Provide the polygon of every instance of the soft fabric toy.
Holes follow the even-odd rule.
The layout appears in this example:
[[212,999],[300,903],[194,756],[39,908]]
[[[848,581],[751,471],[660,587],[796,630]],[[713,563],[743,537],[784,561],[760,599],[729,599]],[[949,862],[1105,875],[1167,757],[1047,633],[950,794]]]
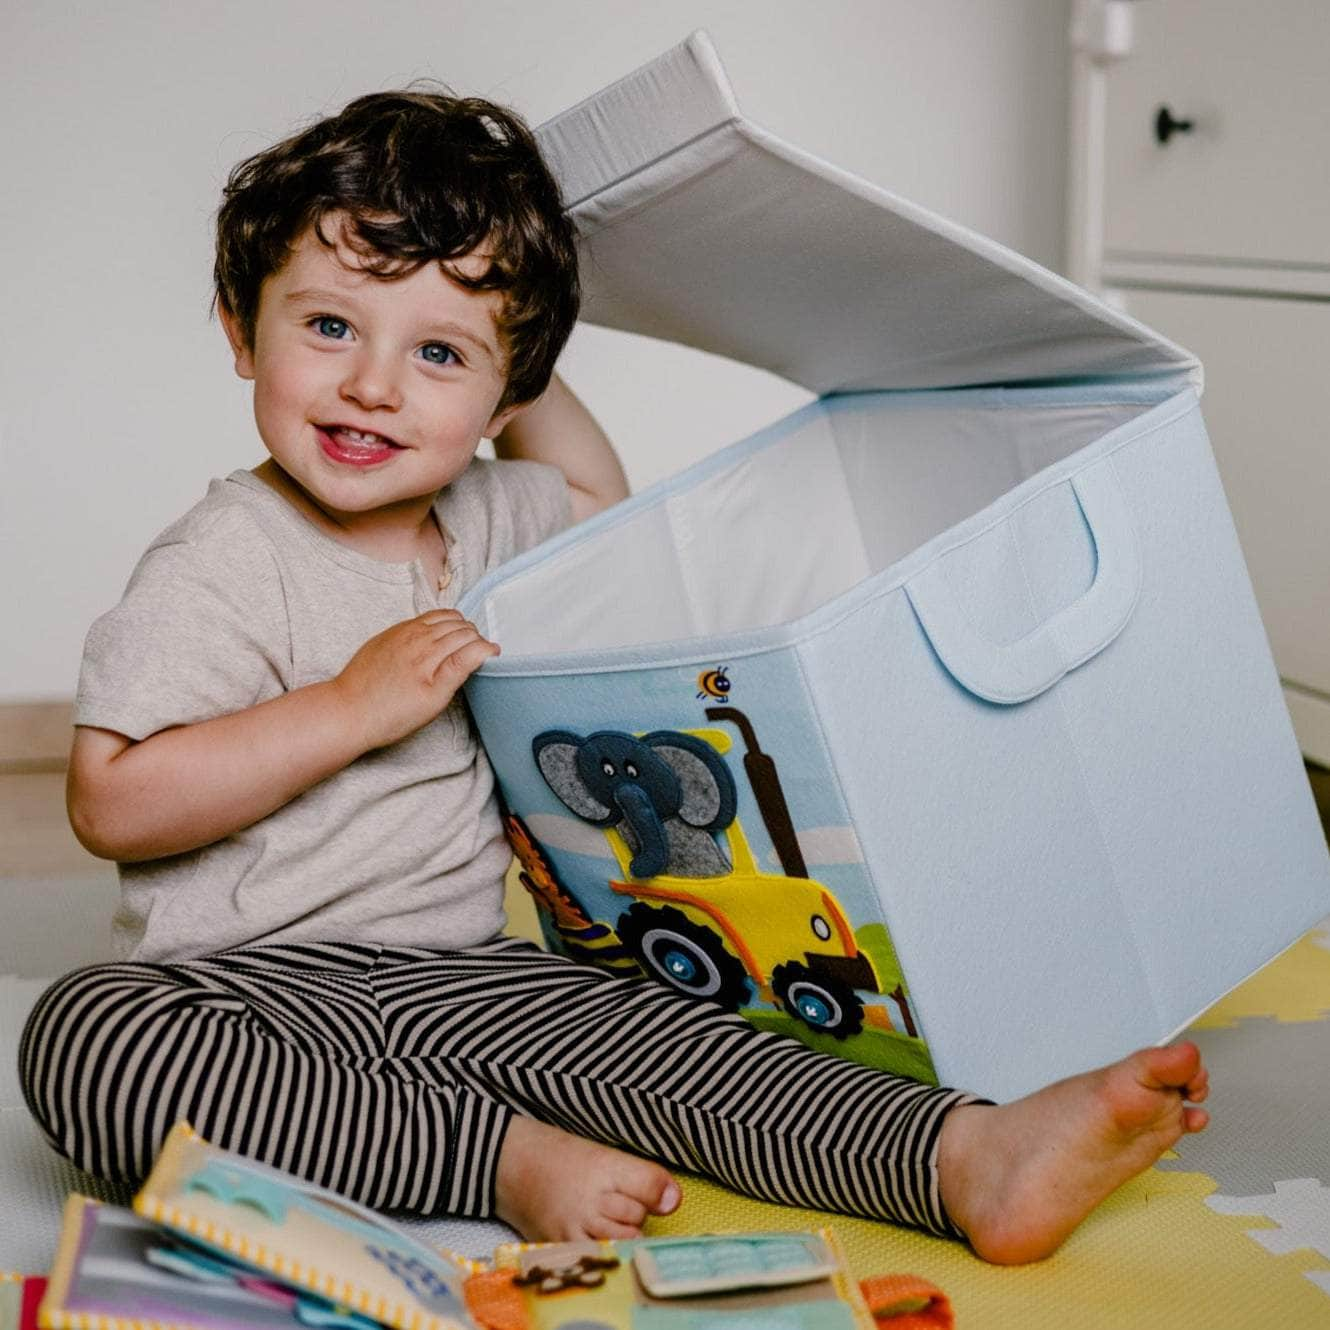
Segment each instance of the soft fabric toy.
[[599,827],[618,829],[633,852],[631,871],[636,878],[651,878],[666,872],[677,876],[708,877],[728,873],[730,866],[711,834],[727,827],[735,817],[737,801],[734,779],[717,752],[702,740],[674,731],[657,731],[638,738],[624,732],[604,731],[581,737],[568,731],[549,731],[536,736],[531,748],[541,772],[555,795],[579,817]]

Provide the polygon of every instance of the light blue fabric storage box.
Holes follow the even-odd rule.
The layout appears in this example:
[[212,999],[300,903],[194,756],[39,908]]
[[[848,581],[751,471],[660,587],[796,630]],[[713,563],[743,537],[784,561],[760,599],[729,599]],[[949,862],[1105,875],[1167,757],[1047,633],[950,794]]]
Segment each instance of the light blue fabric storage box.
[[471,590],[461,607],[504,651],[468,684],[468,699],[499,780],[550,945],[735,1006],[757,1023],[855,1059],[1006,1099],[1170,1036],[1330,911],[1330,864],[1199,410],[1200,367],[1189,354],[1033,263],[796,150],[744,120],[702,34],[543,127],[539,134],[580,230],[589,320],[690,344],[771,370],[818,393],[817,402],[509,564]]

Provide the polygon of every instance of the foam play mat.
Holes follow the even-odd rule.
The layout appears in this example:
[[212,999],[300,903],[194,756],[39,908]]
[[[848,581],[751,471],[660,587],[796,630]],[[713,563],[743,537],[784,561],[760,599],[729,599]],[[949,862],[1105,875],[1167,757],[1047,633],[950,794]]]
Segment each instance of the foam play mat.
[[[697,1178],[683,1178],[685,1202],[675,1216],[651,1224],[647,1232],[659,1236],[721,1230],[791,1230],[831,1223],[856,1277],[907,1271],[940,1286],[951,1297],[959,1327],[1098,1330],[1166,1324],[1171,1329],[1330,1326],[1330,920],[1326,920],[1265,969],[1206,1013],[1190,1030],[1212,1072],[1211,1127],[1182,1141],[1176,1153],[1123,1187],[1092,1215],[1054,1257],[1035,1265],[1008,1269],[986,1265],[959,1244],[892,1227],[752,1202]],[[12,1134],[0,1160],[6,1206],[0,1221],[0,1269],[43,1274],[41,1252],[53,1252],[64,1193],[73,1187],[99,1196],[106,1191],[48,1152],[17,1104],[9,1103]],[[479,1255],[503,1235],[498,1226],[442,1220],[412,1226],[427,1240]],[[17,1325],[18,1287],[11,1284],[0,1298],[0,1330]]]
[[[1048,1261],[1015,1269],[987,1266],[958,1244],[879,1224],[838,1218],[832,1221],[856,1276],[908,1270],[947,1290],[960,1327],[1094,1330],[1166,1325],[1172,1330],[1273,1326],[1330,1326],[1330,923],[1329,919],[1205,1014],[1189,1031],[1210,1068],[1212,1124],[1205,1132],[1184,1138],[1173,1155],[1120,1189]],[[685,1203],[676,1215],[652,1225],[653,1234],[740,1228],[801,1228],[809,1223],[808,1213],[749,1201],[700,1179],[684,1180]]]

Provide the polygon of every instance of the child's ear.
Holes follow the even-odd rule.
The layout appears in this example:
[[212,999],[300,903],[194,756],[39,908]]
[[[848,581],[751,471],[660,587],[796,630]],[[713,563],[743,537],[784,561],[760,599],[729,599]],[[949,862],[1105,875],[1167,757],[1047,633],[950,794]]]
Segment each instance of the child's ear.
[[494,415],[483,431],[483,437],[492,440],[498,436],[510,421],[524,410],[531,403],[518,403],[505,408]]
[[255,377],[253,352],[237,318],[222,301],[218,300],[217,311],[228,341],[232,349],[236,373],[241,379],[251,380]]

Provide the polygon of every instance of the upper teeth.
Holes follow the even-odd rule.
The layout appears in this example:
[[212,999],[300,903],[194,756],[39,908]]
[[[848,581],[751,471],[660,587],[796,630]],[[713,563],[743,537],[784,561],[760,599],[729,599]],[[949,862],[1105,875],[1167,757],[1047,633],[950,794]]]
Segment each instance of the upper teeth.
[[343,427],[337,431],[342,436],[355,442],[372,443],[388,443],[388,440],[376,434]]

